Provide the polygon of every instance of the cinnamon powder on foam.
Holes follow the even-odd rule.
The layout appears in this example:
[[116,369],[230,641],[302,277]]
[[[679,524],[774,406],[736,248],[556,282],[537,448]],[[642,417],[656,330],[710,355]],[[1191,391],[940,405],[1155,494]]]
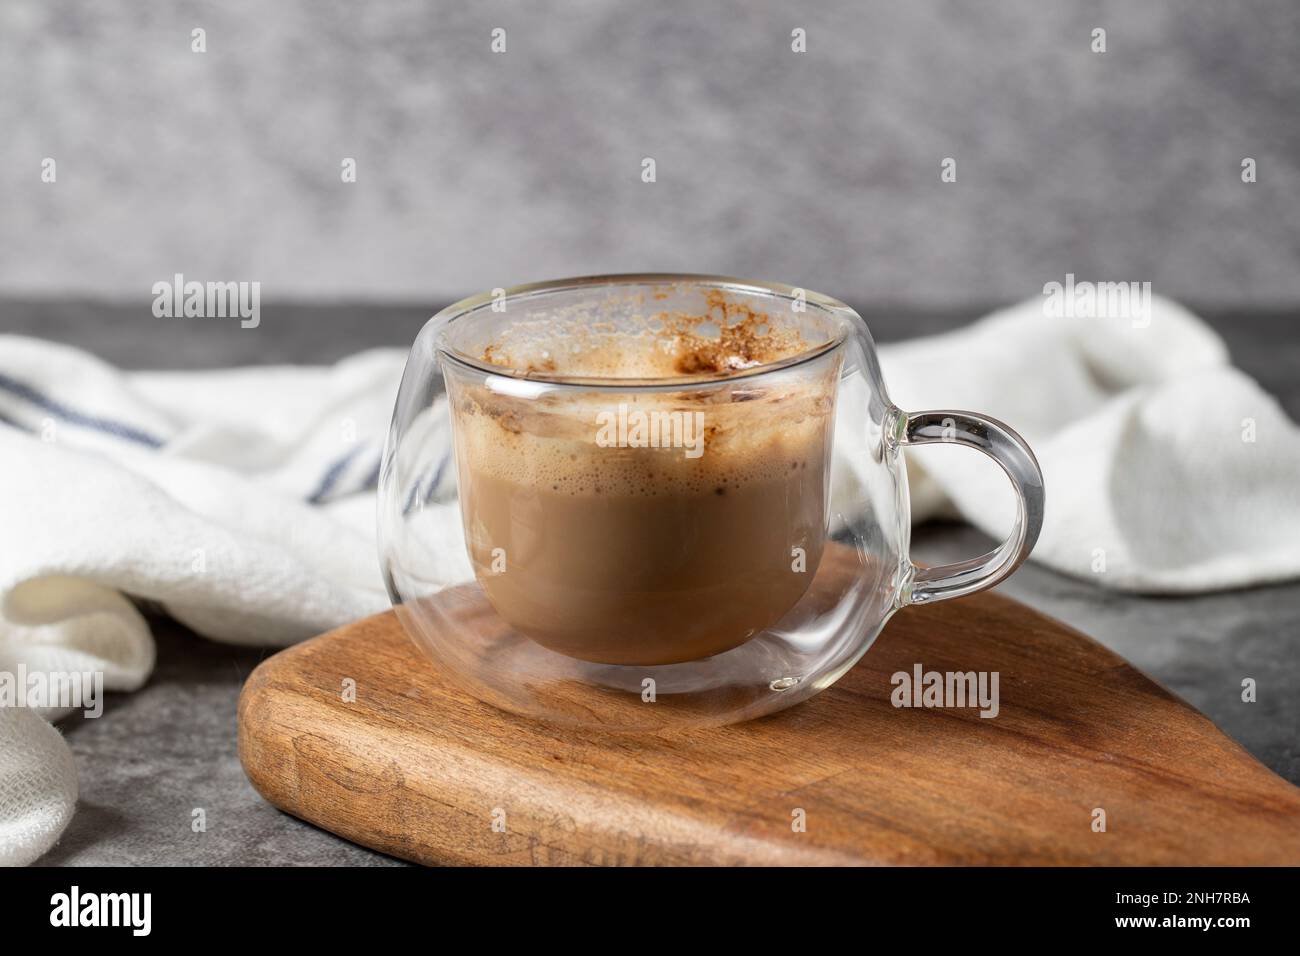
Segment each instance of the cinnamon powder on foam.
[[503,343],[491,343],[483,350],[482,361],[495,366],[524,372],[525,376],[567,374],[578,376],[619,373],[628,378],[709,375],[745,370],[798,355],[812,347],[797,330],[772,326],[768,313],[757,311],[747,303],[728,300],[722,290],[712,289],[707,292],[705,313],[657,312],[650,320],[653,326],[642,333],[612,334],[596,325],[595,342],[582,340],[588,336],[580,329],[576,341],[566,337],[568,368],[560,368],[553,354],[514,356]]

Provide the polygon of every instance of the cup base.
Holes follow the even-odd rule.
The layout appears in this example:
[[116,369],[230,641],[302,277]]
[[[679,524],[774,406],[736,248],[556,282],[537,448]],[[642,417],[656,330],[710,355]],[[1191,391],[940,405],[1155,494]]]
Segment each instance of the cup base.
[[510,712],[563,724],[614,732],[666,732],[754,719],[800,702],[835,682],[871,646],[887,618],[878,608],[842,603],[846,576],[861,576],[864,565],[856,548],[832,544],[804,598],[778,623],[722,654],[679,663],[655,665],[602,664],[568,656],[546,648],[501,619],[477,582],[456,586],[396,608],[404,628],[441,671],[454,675],[472,695]]

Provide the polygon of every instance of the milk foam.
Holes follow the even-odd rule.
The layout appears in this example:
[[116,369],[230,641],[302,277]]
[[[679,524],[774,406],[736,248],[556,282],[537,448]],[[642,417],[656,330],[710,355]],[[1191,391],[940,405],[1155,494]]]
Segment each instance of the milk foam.
[[[794,472],[814,468],[820,473],[830,444],[839,356],[828,352],[796,367],[763,371],[762,367],[814,352],[828,344],[826,336],[806,337],[805,326],[757,310],[746,301],[727,298],[720,290],[707,290],[702,310],[683,311],[647,309],[647,302],[622,303],[632,314],[616,319],[590,306],[509,319],[472,358],[514,376],[542,381],[581,379],[611,382],[696,378],[700,381],[673,391],[567,386],[533,399],[491,391],[471,374],[448,375],[459,461],[478,477],[492,477],[542,491],[580,495],[648,496],[727,493],[754,481],[788,480]],[[682,447],[610,447],[602,441],[601,423],[621,416],[691,426],[688,435],[702,446],[685,455]]]
[[[808,468],[822,470],[833,427],[834,374],[814,380],[771,389],[731,383],[705,391],[664,393],[584,391],[529,400],[490,392],[479,384],[452,386],[457,451],[460,461],[479,477],[493,477],[539,490],[580,495],[654,496],[687,492],[725,494],[749,482],[774,480]],[[625,415],[688,416],[703,426],[701,454],[692,458],[685,447],[602,447],[602,427],[621,406]]]

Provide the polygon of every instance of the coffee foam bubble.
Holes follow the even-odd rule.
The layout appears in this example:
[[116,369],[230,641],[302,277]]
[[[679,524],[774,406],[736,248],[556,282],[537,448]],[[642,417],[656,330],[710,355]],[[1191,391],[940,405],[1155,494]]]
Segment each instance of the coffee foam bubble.
[[[774,388],[735,381],[700,392],[632,393],[625,398],[612,391],[545,396],[529,400],[492,392],[481,385],[464,383],[452,386],[457,452],[462,467],[470,466],[477,477],[490,477],[538,490],[582,496],[647,496],[727,493],[748,483],[787,479],[813,468],[820,475],[831,438],[835,371],[832,367],[813,379]],[[628,420],[658,416],[663,447],[628,447],[603,443],[621,413]],[[697,442],[699,456],[688,456],[688,445]],[[670,437],[686,440],[670,444]]]

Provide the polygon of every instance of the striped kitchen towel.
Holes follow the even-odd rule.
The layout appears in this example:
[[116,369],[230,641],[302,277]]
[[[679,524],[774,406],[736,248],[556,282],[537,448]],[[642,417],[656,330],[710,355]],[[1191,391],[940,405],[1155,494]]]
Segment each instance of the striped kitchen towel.
[[[365,352],[326,368],[274,367],[189,373],[122,372],[77,349],[31,338],[0,335],[0,675],[101,674],[104,690],[130,692],[149,678],[155,647],[141,603],[160,609],[206,637],[231,643],[283,646],[388,607],[375,549],[374,498],[382,449],[405,356],[395,349]],[[50,848],[71,816],[78,788],[67,744],[45,718],[57,719],[67,708],[0,706],[0,864],[29,863]],[[467,579],[471,572],[459,540],[448,545],[449,564]],[[450,482],[452,469],[444,468],[439,481]]]

